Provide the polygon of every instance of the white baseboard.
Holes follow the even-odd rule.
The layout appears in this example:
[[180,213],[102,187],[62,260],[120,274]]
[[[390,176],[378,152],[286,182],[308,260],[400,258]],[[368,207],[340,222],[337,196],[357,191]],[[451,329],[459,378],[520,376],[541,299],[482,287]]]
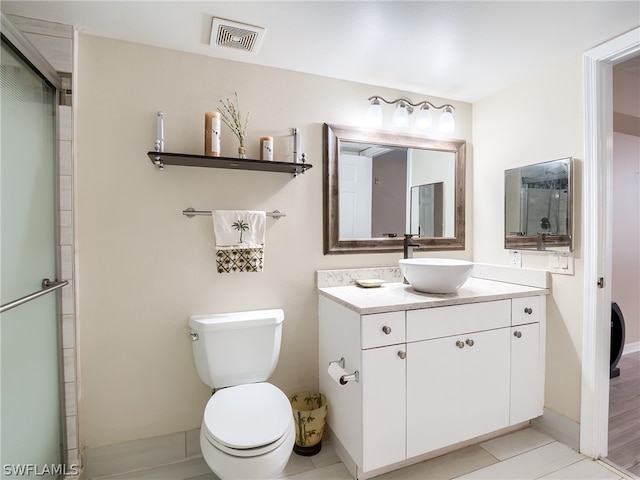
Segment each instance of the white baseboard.
[[625,355],[633,353],[640,351],[640,341],[636,342],[630,343],[625,344],[623,350],[623,354],[621,355]]
[[561,415],[545,407],[543,416],[532,420],[532,425],[539,430],[549,435],[562,443],[579,452],[580,450],[580,424]]
[[184,460],[201,455],[199,440],[200,436],[200,428],[192,430],[172,433],[155,437],[138,439],[115,444],[86,448],[83,453],[83,478],[92,478],[125,473],[146,468],[158,466]]

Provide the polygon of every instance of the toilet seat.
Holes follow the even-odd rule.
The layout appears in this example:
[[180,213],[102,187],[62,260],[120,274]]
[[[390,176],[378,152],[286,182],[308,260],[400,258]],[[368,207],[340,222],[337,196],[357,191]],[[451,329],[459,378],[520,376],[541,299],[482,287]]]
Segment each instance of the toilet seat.
[[230,387],[217,391],[208,402],[204,412],[203,427],[207,440],[220,450],[233,456],[250,457],[265,454],[275,449],[285,441],[293,418],[290,402],[281,390],[269,383],[261,382]]

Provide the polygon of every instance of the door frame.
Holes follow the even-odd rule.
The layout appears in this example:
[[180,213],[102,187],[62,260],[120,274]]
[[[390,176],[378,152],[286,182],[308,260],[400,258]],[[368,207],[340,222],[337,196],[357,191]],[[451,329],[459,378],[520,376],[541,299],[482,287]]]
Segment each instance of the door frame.
[[19,50],[20,54],[29,62],[36,72],[42,76],[55,87],[56,91],[62,90],[62,80],[58,73],[44,57],[2,13],[0,22],[2,35]]
[[[584,259],[584,284],[580,448],[581,453],[594,458],[606,457],[608,452],[609,371],[612,258],[612,161],[613,115],[613,66],[640,53],[640,27],[583,53],[584,134],[583,219]],[[598,286],[599,279],[603,279],[603,284]]]

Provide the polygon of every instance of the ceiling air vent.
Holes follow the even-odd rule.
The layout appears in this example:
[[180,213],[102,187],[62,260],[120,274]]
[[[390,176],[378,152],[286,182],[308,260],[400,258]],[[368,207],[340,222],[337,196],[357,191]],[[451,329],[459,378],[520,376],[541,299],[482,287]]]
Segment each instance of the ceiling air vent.
[[214,17],[212,24],[211,40],[210,44],[213,46],[231,48],[249,53],[256,53],[262,40],[265,30],[264,28]]

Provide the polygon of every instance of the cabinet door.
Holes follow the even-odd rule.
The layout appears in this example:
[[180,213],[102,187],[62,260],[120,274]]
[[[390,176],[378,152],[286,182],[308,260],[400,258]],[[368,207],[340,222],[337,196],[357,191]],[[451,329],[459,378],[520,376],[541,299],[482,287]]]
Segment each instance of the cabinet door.
[[510,327],[407,344],[407,454],[408,458],[481,435],[509,425]]
[[542,415],[543,403],[543,391],[540,353],[539,323],[533,323],[526,325],[520,325],[511,328],[511,401],[510,424],[515,424]]
[[406,394],[406,374],[405,345],[396,345],[366,350],[362,351],[362,372],[360,377],[362,386],[363,444],[363,471],[368,471],[406,459],[405,418]]

